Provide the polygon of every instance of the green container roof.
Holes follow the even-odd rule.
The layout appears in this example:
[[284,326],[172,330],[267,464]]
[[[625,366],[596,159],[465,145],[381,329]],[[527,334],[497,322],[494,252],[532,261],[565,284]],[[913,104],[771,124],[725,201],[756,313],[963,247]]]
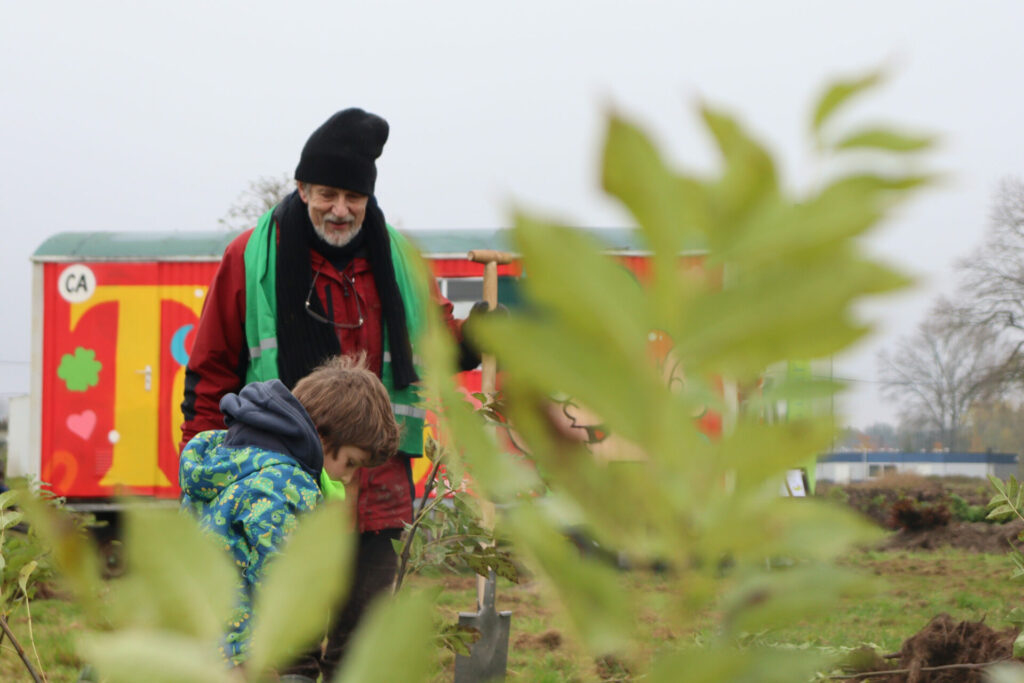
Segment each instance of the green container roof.
[[234,231],[176,232],[141,232],[64,232],[49,237],[32,255],[32,261],[75,261],[79,260],[110,261],[203,260],[219,261],[225,248],[239,233]]
[[[427,255],[463,255],[471,249],[480,249],[513,250],[512,229],[503,228],[495,230],[470,229],[428,230],[402,231],[410,240]],[[645,251],[646,247],[643,243],[640,231],[631,229],[587,228],[581,230],[594,236],[611,251]]]
[[[219,260],[225,248],[239,233],[235,231],[207,231],[141,232],[65,232],[48,237],[32,255],[32,261],[70,261],[87,260],[100,261]],[[471,249],[512,250],[510,229],[458,229],[444,230],[430,229],[402,231],[428,256],[463,255]],[[646,252],[640,231],[632,229],[584,229],[593,235],[611,251]]]

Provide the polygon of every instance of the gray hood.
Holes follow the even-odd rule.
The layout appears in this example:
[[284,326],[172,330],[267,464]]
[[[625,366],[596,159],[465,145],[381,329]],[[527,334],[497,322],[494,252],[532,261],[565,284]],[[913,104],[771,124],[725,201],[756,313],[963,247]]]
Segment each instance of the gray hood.
[[253,446],[291,456],[315,479],[319,478],[323,465],[322,445],[314,424],[305,409],[279,379],[273,379],[268,381],[251,383],[242,388],[238,394],[228,393],[221,399],[220,408],[225,417],[228,433],[223,445],[233,447]]

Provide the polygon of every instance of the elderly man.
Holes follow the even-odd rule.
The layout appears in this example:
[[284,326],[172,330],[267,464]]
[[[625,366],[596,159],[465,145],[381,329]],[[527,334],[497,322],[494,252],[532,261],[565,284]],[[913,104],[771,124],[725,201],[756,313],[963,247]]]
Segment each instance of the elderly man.
[[[186,372],[182,447],[199,431],[224,428],[218,405],[222,396],[249,382],[279,377],[289,388],[325,359],[338,354],[366,354],[368,366],[381,376],[404,432],[399,454],[380,467],[361,471],[356,518],[360,535],[356,575],[348,602],[332,625],[323,665],[324,680],[331,679],[349,636],[368,601],[391,585],[396,571],[396,557],[391,543],[412,518],[412,484],[409,458],[422,454],[423,414],[412,385],[418,378],[411,341],[416,339],[428,303],[418,300],[405,239],[387,224],[375,197],[376,164],[390,131],[386,120],[355,107],[334,114],[308,138],[294,174],[299,188],[261,218],[255,228],[240,235],[226,249],[204,305]],[[461,341],[461,321],[452,319],[452,307],[432,283],[432,294],[454,334]],[[462,365],[472,367],[478,359],[464,347]],[[315,679],[315,670],[301,672]]]

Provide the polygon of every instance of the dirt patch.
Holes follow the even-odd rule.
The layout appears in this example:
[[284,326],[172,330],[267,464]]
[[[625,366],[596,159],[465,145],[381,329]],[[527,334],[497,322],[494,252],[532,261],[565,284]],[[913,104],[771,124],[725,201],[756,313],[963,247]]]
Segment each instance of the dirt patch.
[[633,673],[631,668],[627,663],[612,655],[606,655],[596,659],[595,664],[596,672],[600,680],[608,682],[633,681]]
[[652,634],[652,638],[657,641],[672,642],[677,640],[676,632],[671,628],[663,626],[660,626],[653,629]]
[[35,592],[31,594],[31,598],[40,600],[49,599],[65,601],[71,601],[73,597],[70,591],[65,587],[55,582],[46,581],[35,584]]
[[947,497],[947,488],[941,480],[908,474],[898,474],[846,485],[831,485],[823,482],[819,487],[818,495],[843,502],[865,515],[881,526],[891,528],[890,523],[892,506],[899,501],[908,499],[923,503],[942,503]]
[[563,643],[563,636],[558,630],[552,629],[536,635],[528,633],[520,633],[515,639],[514,644],[517,649],[528,650],[533,650],[554,651],[560,648]]
[[946,546],[978,552],[998,554],[1005,553],[1012,547],[1024,551],[1024,543],[1018,541],[1018,536],[1024,529],[1024,522],[1016,521],[1001,525],[978,522],[951,523],[945,526],[915,531],[902,530],[891,536],[878,547],[884,550],[933,550]]
[[1024,528],[1024,521],[1017,520],[1006,524],[996,524],[980,521],[985,518],[987,502],[995,492],[990,483],[982,479],[962,477],[926,477],[910,474],[895,474],[853,484],[839,485],[822,482],[816,495],[852,507],[882,527],[899,531],[878,546],[886,550],[931,550],[947,546],[977,552],[1003,554],[1013,547],[1024,548],[1017,538]]
[[[871,676],[872,681],[888,683],[980,683],[985,679],[982,668],[954,667],[950,665],[983,664],[1011,658],[1013,643],[1018,633],[1017,629],[1010,628],[997,632],[981,622],[954,622],[948,614],[940,614],[915,635],[905,641],[897,659],[888,664],[876,663],[868,670],[879,671],[903,670],[902,673],[885,676]],[[936,670],[937,667],[951,667]]]
[[561,646],[563,638],[560,632],[556,630],[549,630],[536,637],[536,642],[545,649],[552,651],[556,650]]

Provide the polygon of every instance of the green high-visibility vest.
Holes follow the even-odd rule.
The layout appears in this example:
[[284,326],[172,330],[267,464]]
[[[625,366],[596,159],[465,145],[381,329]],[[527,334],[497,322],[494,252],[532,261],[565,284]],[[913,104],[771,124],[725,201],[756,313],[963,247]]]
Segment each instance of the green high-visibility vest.
[[[246,383],[279,378],[278,364],[276,300],[276,229],[272,209],[262,216],[248,241],[244,254],[246,277],[246,311],[245,328],[249,359],[246,375]],[[398,449],[405,453],[421,454],[423,450],[423,431],[425,414],[415,385],[399,390],[394,387],[393,376],[386,326],[382,325],[382,343],[383,355],[381,379],[390,396],[394,415],[401,429],[402,439]],[[413,345],[414,359],[417,374],[421,375],[414,350],[425,320],[422,298],[411,276],[414,271],[411,264],[414,252],[411,244],[388,224],[387,229],[397,285],[404,304],[409,337]]]

